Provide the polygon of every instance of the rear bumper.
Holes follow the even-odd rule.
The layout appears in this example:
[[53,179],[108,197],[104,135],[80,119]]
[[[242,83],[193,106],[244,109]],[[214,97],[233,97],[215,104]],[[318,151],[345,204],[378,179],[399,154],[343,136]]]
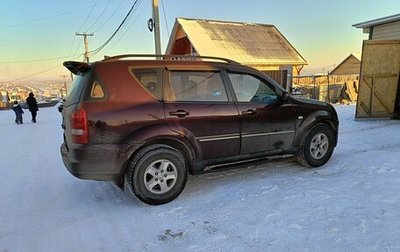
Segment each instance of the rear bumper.
[[120,149],[118,145],[77,145],[73,148],[69,148],[63,143],[60,148],[60,150],[63,162],[68,171],[74,176],[81,179],[104,181],[111,181],[119,185],[121,181],[121,177],[126,158],[118,153]]

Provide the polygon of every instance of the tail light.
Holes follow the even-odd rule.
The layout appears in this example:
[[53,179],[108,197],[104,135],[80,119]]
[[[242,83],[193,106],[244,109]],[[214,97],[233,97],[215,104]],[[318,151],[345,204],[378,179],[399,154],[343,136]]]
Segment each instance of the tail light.
[[87,144],[89,141],[89,136],[87,120],[87,115],[86,110],[82,109],[74,110],[71,114],[71,121],[70,125],[71,127],[72,141],[73,143],[82,144]]

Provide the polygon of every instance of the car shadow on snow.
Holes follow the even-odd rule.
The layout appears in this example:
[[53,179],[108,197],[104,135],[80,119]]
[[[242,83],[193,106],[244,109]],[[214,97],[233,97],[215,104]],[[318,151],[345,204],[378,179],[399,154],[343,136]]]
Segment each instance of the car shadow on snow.
[[[244,191],[247,188],[251,188],[251,192],[257,190],[255,187],[260,183],[273,185],[282,181],[294,180],[300,177],[311,175],[317,169],[311,169],[303,167],[296,162],[294,158],[280,157],[270,159],[265,159],[247,163],[225,166],[200,175],[189,176],[186,187],[178,199],[183,199],[197,195],[207,194],[209,191],[222,190],[226,187],[239,186],[243,185]],[[225,193],[229,195],[229,187]],[[226,197],[223,193],[220,197]],[[247,184],[254,184],[254,186],[250,185]]]
[[[189,175],[186,187],[178,198],[168,204],[159,206],[158,207],[169,205],[169,206],[185,204],[191,198],[203,194],[208,191],[211,193],[215,190],[227,186],[236,185],[241,182],[246,183],[261,179],[267,179],[266,183],[270,182],[272,183],[277,180],[289,180],[298,178],[300,174],[312,174],[321,168],[314,169],[310,169],[300,166],[293,158],[281,157],[276,157],[238,164],[222,166],[217,169],[209,171],[199,175]],[[116,186],[109,182],[91,181],[76,181],[70,186],[75,188],[75,193],[70,194],[74,201],[85,202],[104,209],[114,208],[149,207],[143,203],[134,196],[127,187],[122,191]]]

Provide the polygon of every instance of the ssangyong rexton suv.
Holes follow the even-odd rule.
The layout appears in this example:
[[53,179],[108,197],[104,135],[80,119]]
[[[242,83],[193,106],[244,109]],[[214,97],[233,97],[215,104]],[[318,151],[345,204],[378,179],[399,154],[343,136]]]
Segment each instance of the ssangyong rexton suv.
[[227,59],[208,57],[176,56],[163,56],[160,61],[153,58],[141,59],[133,55],[121,55],[90,64],[70,61],[63,64],[76,76],[62,110],[64,134],[64,142],[61,147],[62,160],[71,174],[82,179],[111,181],[123,189],[126,184],[141,201],[150,204],[163,204],[175,199],[184,189],[188,174],[197,174],[219,165],[276,155],[292,154],[296,156],[300,164],[309,167],[317,167],[325,164],[331,156],[338,139],[338,118],[334,108],[327,103],[291,97],[282,87],[262,72]]

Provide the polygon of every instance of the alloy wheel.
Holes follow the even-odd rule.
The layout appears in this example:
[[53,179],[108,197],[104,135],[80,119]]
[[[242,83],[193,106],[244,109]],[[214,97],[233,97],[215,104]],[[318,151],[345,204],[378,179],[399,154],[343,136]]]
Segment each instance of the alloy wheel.
[[177,170],[175,166],[171,161],[165,159],[161,159],[153,162],[147,167],[144,173],[144,182],[146,189],[155,194],[162,194],[168,192],[175,185],[178,175]]

